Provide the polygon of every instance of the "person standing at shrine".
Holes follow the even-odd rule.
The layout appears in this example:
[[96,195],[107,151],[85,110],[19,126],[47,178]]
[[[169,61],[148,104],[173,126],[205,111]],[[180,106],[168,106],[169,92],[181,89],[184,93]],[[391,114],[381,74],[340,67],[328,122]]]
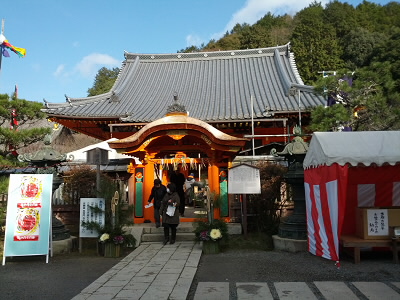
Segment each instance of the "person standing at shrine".
[[151,203],[152,199],[154,199],[154,216],[156,224],[156,228],[160,228],[160,211],[161,203],[167,191],[166,187],[162,184],[160,179],[155,179],[154,181],[154,185],[151,190],[151,193],[148,200],[148,203]]
[[[175,184],[170,182],[167,186],[167,192],[164,197],[161,203],[160,213],[162,214],[162,223],[164,230],[164,240],[163,245],[168,244],[166,243],[174,244],[176,240],[176,235],[177,227],[180,221],[179,218],[179,212],[178,207],[179,209],[180,199],[178,193],[176,192],[176,188]],[[169,235],[171,231],[171,236]]]
[[179,212],[182,218],[183,216],[184,218],[185,204],[184,185],[186,179],[183,173],[181,173],[181,165],[180,163],[174,173],[171,174],[170,178],[170,182],[174,183],[176,187],[176,191],[178,194],[180,199]]
[[194,173],[191,173],[187,178],[185,181],[184,189],[185,195],[185,203],[188,205],[192,205],[193,199],[193,186],[192,186],[195,181],[194,177]]

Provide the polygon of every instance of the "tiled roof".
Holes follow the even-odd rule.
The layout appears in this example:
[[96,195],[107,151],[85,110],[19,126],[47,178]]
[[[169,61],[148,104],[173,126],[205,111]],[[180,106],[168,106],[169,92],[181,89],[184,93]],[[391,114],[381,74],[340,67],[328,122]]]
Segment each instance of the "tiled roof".
[[76,98],[67,98],[66,103],[46,103],[46,109],[42,109],[51,116],[89,118],[120,118],[127,122],[150,122],[165,116],[168,107],[173,101],[173,95],[178,94],[179,102],[186,107],[190,116],[205,121],[218,121],[241,120],[251,118],[250,96],[254,98],[254,118],[262,118],[266,108],[271,112],[293,112],[298,111],[298,94],[289,93],[292,87],[301,90],[301,106],[302,110],[325,104],[324,99],[312,93],[313,87],[304,85],[297,70],[293,55],[289,50],[289,44],[282,46],[267,48],[244,50],[209,52],[166,54],[141,54],[125,53],[125,59],[118,77],[110,92],[92,97]]

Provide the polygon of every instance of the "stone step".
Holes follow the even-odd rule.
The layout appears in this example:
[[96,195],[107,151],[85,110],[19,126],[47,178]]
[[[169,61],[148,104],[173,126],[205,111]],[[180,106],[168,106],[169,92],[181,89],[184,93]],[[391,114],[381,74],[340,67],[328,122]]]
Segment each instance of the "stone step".
[[[141,242],[159,242],[163,241],[163,227],[156,228],[155,223],[143,223],[141,224],[136,224],[132,226],[125,227],[126,233],[133,234],[137,241],[135,246],[138,247]],[[185,222],[181,222],[177,228],[177,241],[195,241],[194,228],[195,223]],[[228,233],[232,235],[241,234],[242,232],[242,227],[240,223],[228,223]]]
[[[153,227],[149,227],[143,228],[143,234],[158,234],[163,233],[163,227],[156,228],[154,224]],[[182,225],[180,224],[177,228],[177,233],[193,233],[194,228],[193,227],[190,223],[190,225]]]
[[[162,242],[164,239],[164,230],[162,226],[158,228],[155,227],[155,224],[150,224],[152,225],[144,228],[143,227],[143,232],[141,238],[141,242]],[[182,222],[178,225],[177,230],[177,235],[176,240],[179,241],[194,241],[195,239],[194,228],[192,223],[184,222]]]
[[[141,242],[162,242],[164,239],[164,234],[162,233],[153,233],[149,234],[143,234],[141,240]],[[195,240],[195,236],[194,233],[181,232],[177,232],[176,242],[177,241],[193,241]]]

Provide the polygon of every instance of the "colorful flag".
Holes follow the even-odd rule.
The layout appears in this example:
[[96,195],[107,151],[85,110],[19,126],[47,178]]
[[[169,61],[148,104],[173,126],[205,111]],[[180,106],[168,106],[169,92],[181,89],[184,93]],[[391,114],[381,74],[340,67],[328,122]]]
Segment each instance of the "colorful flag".
[[18,55],[18,56],[23,57],[26,55],[26,49],[22,48],[16,47],[9,43],[5,36],[2,34],[0,34],[0,44],[2,55],[6,57],[9,57],[9,54],[7,50],[5,49],[7,48],[9,49]]

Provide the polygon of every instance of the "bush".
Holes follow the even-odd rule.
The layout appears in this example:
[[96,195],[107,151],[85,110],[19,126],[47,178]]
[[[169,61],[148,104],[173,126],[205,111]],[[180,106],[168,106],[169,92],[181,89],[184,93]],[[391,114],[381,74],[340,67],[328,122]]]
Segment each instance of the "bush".
[[[97,171],[86,165],[73,167],[70,171],[64,173],[64,182],[63,197],[67,203],[78,204],[81,198],[95,198],[99,197],[105,199],[105,210],[100,212],[105,212],[105,223],[103,227],[98,224],[93,222],[82,223],[88,229],[93,229],[97,231],[100,237],[106,232],[110,237],[109,241],[113,241],[114,237],[123,237],[124,245],[130,245],[135,246],[136,241],[132,234],[126,234],[123,228],[129,225],[133,225],[133,221],[132,217],[133,213],[133,206],[119,201],[115,208],[115,219],[113,225],[113,219],[111,207],[112,198],[114,197],[115,191],[120,191],[120,181],[113,179],[105,174],[102,173],[100,177],[100,190],[98,196],[96,190]],[[92,207],[93,213],[100,213],[99,208]]]
[[[96,171],[87,165],[85,165],[72,167],[69,171],[64,172],[63,177],[64,179],[63,196],[65,203],[72,204],[79,204],[80,198],[91,198],[96,197]],[[104,184],[100,185],[104,187]],[[104,178],[102,175],[103,180],[104,182]]]
[[260,162],[256,165],[260,170],[261,190],[261,194],[249,195],[247,206],[247,214],[253,216],[253,222],[249,222],[249,230],[253,229],[265,233],[270,236],[278,233],[279,225],[283,210],[287,203],[285,196],[286,192],[286,186],[284,183],[283,175],[287,172],[287,168],[277,163],[265,162]]

